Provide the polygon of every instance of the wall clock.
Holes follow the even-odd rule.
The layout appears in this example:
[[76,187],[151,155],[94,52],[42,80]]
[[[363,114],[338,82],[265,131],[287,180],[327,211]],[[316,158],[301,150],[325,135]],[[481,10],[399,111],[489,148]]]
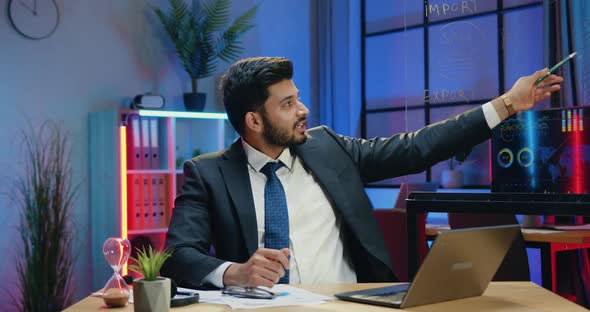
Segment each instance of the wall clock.
[[46,38],[53,34],[59,25],[60,19],[59,9],[54,0],[9,0],[8,7],[8,16],[12,25],[19,34],[29,39],[38,40]]

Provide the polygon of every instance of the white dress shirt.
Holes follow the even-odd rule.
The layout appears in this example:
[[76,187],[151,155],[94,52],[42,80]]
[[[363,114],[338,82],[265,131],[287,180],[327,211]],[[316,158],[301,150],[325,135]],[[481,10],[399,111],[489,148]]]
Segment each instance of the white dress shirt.
[[[355,283],[357,279],[350,257],[344,251],[340,228],[340,220],[336,215],[328,199],[312,174],[304,168],[300,159],[286,148],[277,159],[286,165],[276,171],[285,191],[289,216],[290,268],[290,284],[335,283]],[[263,248],[265,227],[264,222],[264,192],[266,177],[260,170],[268,161],[275,161],[242,140],[242,144],[248,159],[248,169],[256,214],[259,248]],[[206,276],[203,281],[211,283],[218,287],[223,287],[223,274],[232,262],[225,262]],[[487,102],[482,107],[486,122],[491,129],[498,125],[501,121],[491,102]]]

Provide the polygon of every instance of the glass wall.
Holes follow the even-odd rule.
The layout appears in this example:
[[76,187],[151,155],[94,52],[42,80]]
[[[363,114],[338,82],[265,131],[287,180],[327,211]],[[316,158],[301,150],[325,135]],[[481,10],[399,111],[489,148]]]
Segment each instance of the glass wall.
[[[363,5],[363,137],[370,138],[391,135],[398,132],[414,131],[428,124],[448,118],[489,101],[506,91],[520,76],[527,75],[543,67],[544,44],[543,27],[544,14],[542,0],[508,0],[500,1],[478,0],[364,0]],[[475,147],[464,164],[456,166],[455,162],[443,161],[423,173],[379,182],[371,186],[395,186],[407,182],[441,182],[441,172],[452,167],[463,171],[465,187],[490,187],[490,152],[489,141]],[[548,101],[538,107],[549,107]]]

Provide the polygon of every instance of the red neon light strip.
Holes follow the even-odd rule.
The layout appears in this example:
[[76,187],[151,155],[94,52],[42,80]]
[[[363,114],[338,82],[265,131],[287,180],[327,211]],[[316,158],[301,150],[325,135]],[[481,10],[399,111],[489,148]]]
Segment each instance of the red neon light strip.
[[[584,177],[583,164],[583,159],[581,153],[581,138],[582,132],[578,131],[578,127],[574,126],[575,131],[572,133],[573,137],[573,143],[572,147],[573,155],[573,193],[580,194],[584,192],[584,182],[583,175]],[[578,125],[578,115],[574,113],[573,120],[574,125]]]
[[[126,134],[126,126],[120,126],[119,131],[119,140],[120,144],[119,148],[120,170],[120,183],[121,187],[119,191],[120,191],[120,209],[121,231],[121,238],[128,238],[127,217],[127,157],[126,153],[127,149]],[[122,274],[125,275],[128,273],[127,267],[127,263],[125,263],[122,269]]]

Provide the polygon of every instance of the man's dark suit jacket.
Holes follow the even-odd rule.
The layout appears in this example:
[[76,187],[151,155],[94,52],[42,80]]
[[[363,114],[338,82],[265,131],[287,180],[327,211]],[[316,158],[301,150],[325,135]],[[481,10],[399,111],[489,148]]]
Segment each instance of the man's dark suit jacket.
[[[399,134],[389,138],[379,138],[368,140],[345,137],[324,126],[308,129],[306,142],[293,148],[295,154],[300,157],[304,165],[316,178],[341,219],[345,251],[351,256],[358,282],[377,282],[396,281],[387,248],[373,214],[373,208],[364,190],[364,183],[420,172],[430,166],[489,138],[492,134],[479,107],[450,119],[431,125],[412,133]],[[245,263],[258,248],[256,216],[248,171],[247,159],[239,139],[225,151],[199,156],[184,163],[185,182],[181,194],[176,198],[165,246],[174,248],[174,255],[167,260],[161,271],[163,275],[172,278],[180,285],[191,287],[199,287],[204,277],[226,261]],[[211,243],[215,246],[216,258],[208,256]]]

